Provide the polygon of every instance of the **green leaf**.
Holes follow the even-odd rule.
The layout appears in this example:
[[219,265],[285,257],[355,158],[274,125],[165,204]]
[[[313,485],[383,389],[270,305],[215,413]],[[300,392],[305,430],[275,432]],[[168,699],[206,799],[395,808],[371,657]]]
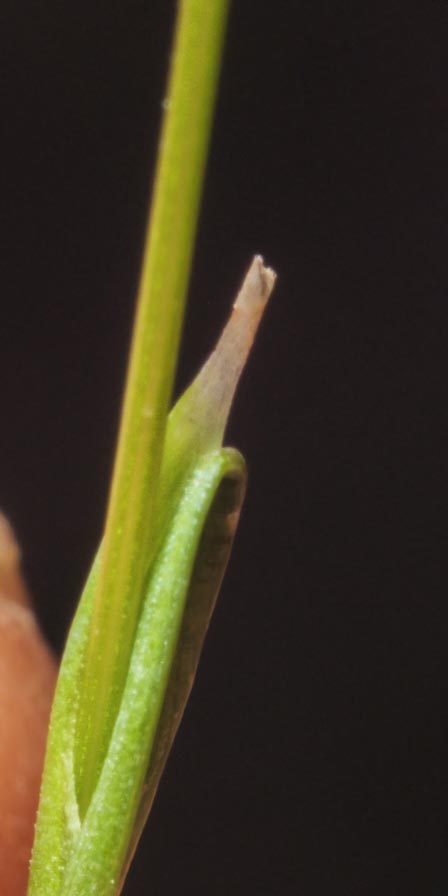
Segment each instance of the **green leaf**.
[[233,395],[275,278],[258,257],[252,264],[217,347],[194,382],[170,413],[162,462],[157,512],[158,532],[153,553],[147,558],[143,601],[136,628],[120,704],[95,788],[85,813],[80,813],[76,777],[77,727],[81,703],[84,666],[98,580],[100,557],[96,560],[76,614],[63,659],[52,713],[28,896],[113,896],[120,891],[127,867],[149,808],[192,684],[203,641],[234,534],[245,487],[245,465],[238,452],[220,446]]

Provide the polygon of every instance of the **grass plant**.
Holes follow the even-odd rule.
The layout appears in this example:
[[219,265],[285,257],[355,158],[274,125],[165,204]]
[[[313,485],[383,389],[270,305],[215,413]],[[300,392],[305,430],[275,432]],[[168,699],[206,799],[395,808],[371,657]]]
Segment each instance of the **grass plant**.
[[276,277],[258,256],[253,260],[217,347],[191,386],[169,412],[228,8],[228,0],[180,0],[165,109],[119,436],[103,539],[79,605],[64,652],[52,714],[29,885],[29,896],[116,896],[123,887],[126,872],[151,803],[194,678],[200,651],[235,531],[245,487],[245,461],[235,449],[222,448],[224,431],[234,392]]

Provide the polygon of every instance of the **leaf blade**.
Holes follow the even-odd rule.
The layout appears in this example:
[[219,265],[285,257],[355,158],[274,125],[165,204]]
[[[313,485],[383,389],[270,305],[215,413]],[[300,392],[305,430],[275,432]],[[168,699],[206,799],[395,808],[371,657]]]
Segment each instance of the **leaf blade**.
[[[141,800],[141,793],[149,768],[151,797],[156,787],[179,721],[180,705],[185,705],[192,681],[185,678],[186,667],[196,668],[209,617],[197,618],[188,626],[195,631],[187,647],[181,645],[181,662],[174,660],[178,650],[190,580],[204,524],[218,488],[224,477],[230,477],[242,484],[245,474],[244,462],[238,452],[223,450],[204,457],[186,484],[173,525],[153,566],[140,618],[122,701],[99,780],[83,822],[78,841],[67,866],[61,896],[115,896],[134,836]],[[162,741],[157,738],[161,718],[164,725],[169,720],[169,736]],[[171,681],[173,662],[179,676],[176,694]],[[210,601],[206,601],[210,613],[216,588]],[[221,574],[228,555],[220,560]],[[174,693],[174,703],[166,704],[167,695],[172,701]],[[157,756],[152,753],[156,744],[158,748]],[[193,610],[193,618],[197,613],[197,605]],[[235,523],[235,505],[232,511]]]

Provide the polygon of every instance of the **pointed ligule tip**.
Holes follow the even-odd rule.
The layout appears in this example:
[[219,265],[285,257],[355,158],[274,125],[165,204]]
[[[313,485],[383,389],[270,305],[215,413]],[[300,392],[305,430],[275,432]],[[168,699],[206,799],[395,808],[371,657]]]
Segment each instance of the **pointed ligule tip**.
[[[243,370],[253,344],[257,330],[276,281],[276,273],[270,268],[265,266],[261,255],[256,255],[253,259],[244,279],[243,283],[233,306],[233,313],[228,324],[223,333],[222,342],[226,343],[225,335],[228,328],[231,333],[231,339],[227,340],[226,348],[230,355],[233,355],[233,361],[239,371],[238,378]],[[218,342],[218,351],[221,346]]]
[[[251,350],[260,321],[275,283],[276,275],[273,270],[265,266],[261,256],[257,255],[253,259],[234,303],[232,312],[216,346],[194,381],[179,402],[173,416],[182,430],[190,433],[190,437],[196,445],[200,444],[203,451],[219,447],[222,443],[223,435],[237,385]],[[184,422],[179,424],[181,414]]]
[[265,266],[262,255],[256,255],[253,259],[245,278],[240,291],[234,304],[234,309],[248,312],[263,311],[274,287],[277,274],[270,268]]

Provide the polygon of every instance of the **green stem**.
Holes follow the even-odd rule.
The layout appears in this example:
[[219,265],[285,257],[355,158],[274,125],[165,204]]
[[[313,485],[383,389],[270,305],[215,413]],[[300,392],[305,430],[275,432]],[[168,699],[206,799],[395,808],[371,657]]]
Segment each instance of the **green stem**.
[[106,753],[124,684],[141,604],[143,580],[150,560],[156,498],[168,408],[170,402],[198,215],[198,211],[229,0],[180,0],[168,94],[138,300],[137,313],[113,478],[106,519],[103,553],[85,662],[77,739],[77,784],[81,817],[86,813]]

